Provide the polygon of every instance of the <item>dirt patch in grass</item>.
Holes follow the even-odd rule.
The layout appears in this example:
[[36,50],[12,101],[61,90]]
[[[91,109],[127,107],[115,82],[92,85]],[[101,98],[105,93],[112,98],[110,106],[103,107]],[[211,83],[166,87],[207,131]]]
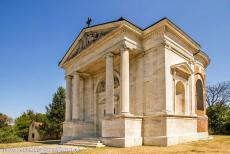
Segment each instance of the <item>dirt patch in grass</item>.
[[199,141],[183,144],[167,147],[147,146],[143,146],[127,148],[119,148],[109,147],[92,149],[88,149],[82,150],[76,154],[108,154],[112,153],[117,154],[136,154],[134,153],[143,154],[226,154],[230,153],[230,136],[214,136],[214,140]]

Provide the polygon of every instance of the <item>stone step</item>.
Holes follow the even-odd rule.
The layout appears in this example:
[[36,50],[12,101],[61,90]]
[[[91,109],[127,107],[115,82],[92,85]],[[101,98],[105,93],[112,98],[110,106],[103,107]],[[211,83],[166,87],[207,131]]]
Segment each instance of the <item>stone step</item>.
[[101,141],[95,140],[90,140],[81,139],[77,140],[73,140],[68,142],[73,143],[84,142],[91,143],[101,143]]
[[93,138],[88,139],[84,138],[84,139],[73,140],[69,141],[66,143],[64,144],[69,145],[81,146],[92,147],[105,147],[105,146],[100,140]]
[[101,140],[100,139],[95,137],[96,138],[91,137],[93,138],[83,138],[80,140],[85,140],[96,141],[100,141],[101,143]]

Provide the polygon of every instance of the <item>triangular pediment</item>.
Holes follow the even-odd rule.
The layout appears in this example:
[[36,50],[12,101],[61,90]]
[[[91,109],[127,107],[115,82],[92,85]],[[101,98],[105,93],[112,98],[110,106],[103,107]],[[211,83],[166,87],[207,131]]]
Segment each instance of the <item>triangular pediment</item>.
[[79,53],[88,47],[95,42],[99,40],[114,29],[116,28],[114,27],[110,28],[109,28],[101,30],[89,31],[84,33],[81,38],[79,38],[78,42],[75,48],[72,53],[68,56],[67,61],[71,59],[77,55]]
[[[122,27],[126,27],[127,28],[136,34],[144,38],[155,33],[156,33],[160,26],[161,27],[166,27],[167,29],[172,31],[182,39],[188,44],[195,49],[194,50],[194,51],[200,49],[200,45],[196,42],[183,31],[167,18],[163,18],[150,26],[144,29],[143,29],[139,27],[127,20],[123,18],[120,18],[120,19],[113,21],[100,24],[89,27],[83,29],[70,47],[62,59],[59,64],[59,66],[63,68],[64,65],[67,64],[66,62],[73,58],[84,50],[94,45],[96,41],[103,40],[102,37],[106,38],[106,34],[108,37],[110,32],[117,28],[118,29]],[[183,66],[177,67],[183,71],[188,72],[192,71],[188,68],[190,67]],[[203,54],[202,55],[207,59],[205,59],[207,62],[206,66],[210,61],[207,55]],[[200,52],[196,55],[198,56],[204,52]]]
[[183,77],[188,78],[193,72],[189,65],[185,62],[182,63],[181,63],[171,66],[172,72],[172,73]]
[[137,31],[140,32],[141,30],[140,28],[133,24],[123,18],[120,18],[120,19],[113,21],[97,25],[91,26],[92,27],[83,28],[79,35],[78,36],[68,50],[60,62],[59,65],[61,67],[68,61],[73,58],[84,50],[88,48],[96,42],[100,40],[106,36],[111,32],[116,29],[123,26],[124,25],[131,27]]

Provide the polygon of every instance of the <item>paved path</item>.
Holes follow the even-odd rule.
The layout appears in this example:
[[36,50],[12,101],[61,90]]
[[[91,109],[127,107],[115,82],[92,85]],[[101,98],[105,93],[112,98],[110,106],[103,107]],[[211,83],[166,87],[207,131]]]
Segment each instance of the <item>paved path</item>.
[[4,149],[0,149],[0,154],[7,154],[12,153],[23,154],[27,153],[25,154],[33,154],[50,153],[67,152],[77,152],[81,150],[82,149],[86,149],[83,147],[72,146],[62,145],[46,145],[42,146],[34,146],[28,147],[12,148]]

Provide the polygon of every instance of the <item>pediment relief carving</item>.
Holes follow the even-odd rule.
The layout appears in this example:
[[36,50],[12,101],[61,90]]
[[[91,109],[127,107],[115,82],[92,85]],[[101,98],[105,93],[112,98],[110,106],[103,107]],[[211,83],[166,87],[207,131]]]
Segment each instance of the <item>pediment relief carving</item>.
[[104,30],[92,31],[86,32],[80,40],[79,40],[76,48],[72,53],[67,59],[67,61],[71,59],[77,55],[79,53],[95,42],[103,37],[114,29],[116,28],[114,27],[112,28],[111,28]]

